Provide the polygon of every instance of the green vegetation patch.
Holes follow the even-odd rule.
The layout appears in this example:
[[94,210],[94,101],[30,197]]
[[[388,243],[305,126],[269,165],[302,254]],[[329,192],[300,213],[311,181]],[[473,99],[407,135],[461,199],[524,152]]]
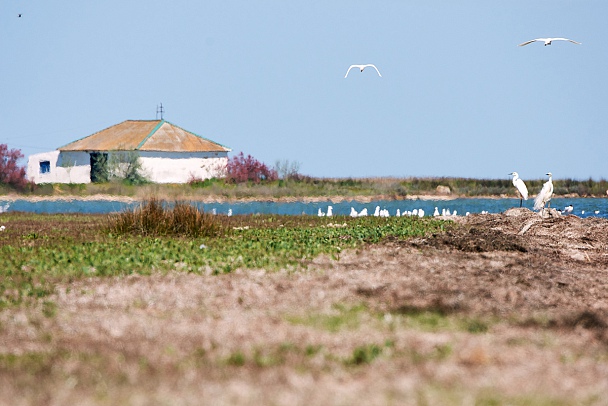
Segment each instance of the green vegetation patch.
[[[137,220],[126,225],[122,217],[91,215],[65,216],[29,214],[13,214],[2,218],[6,229],[0,236],[0,257],[4,260],[0,267],[0,308],[45,297],[53,293],[55,284],[85,277],[101,277],[174,271],[214,274],[231,272],[239,268],[276,270],[286,268],[295,269],[306,265],[319,254],[326,254],[338,258],[342,250],[380,241],[390,238],[403,239],[441,232],[448,223],[430,218],[399,217],[385,218],[376,217],[356,218],[341,216],[322,218],[312,216],[213,216],[182,205],[175,205],[172,210],[157,205],[149,210],[149,218],[139,213],[127,213],[124,217],[133,216]],[[190,220],[190,225],[180,224],[176,218]],[[166,220],[168,224],[157,226]]]

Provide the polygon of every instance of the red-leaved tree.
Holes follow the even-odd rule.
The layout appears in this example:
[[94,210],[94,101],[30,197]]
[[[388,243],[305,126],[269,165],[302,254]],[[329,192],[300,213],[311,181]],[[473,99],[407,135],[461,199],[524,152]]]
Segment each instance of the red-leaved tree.
[[243,152],[240,152],[240,154],[228,159],[226,170],[226,179],[235,183],[244,183],[250,181],[257,183],[265,180],[270,181],[278,179],[278,175],[276,170],[270,169],[263,163],[254,158],[250,155],[244,156]]
[[13,149],[9,150],[7,144],[0,144],[0,184],[5,184],[17,189],[24,189],[29,183],[26,178],[26,172],[25,168],[18,166],[17,161],[24,156],[19,149]]

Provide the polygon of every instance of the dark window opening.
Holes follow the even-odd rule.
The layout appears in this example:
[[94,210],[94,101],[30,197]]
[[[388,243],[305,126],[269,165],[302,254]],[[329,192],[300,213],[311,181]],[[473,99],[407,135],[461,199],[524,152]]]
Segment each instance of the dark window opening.
[[108,170],[108,154],[106,153],[94,152],[96,153],[90,153],[90,165],[91,167],[90,178],[93,183],[107,182],[109,177]]
[[50,161],[40,161],[39,164],[39,169],[41,174],[48,173],[50,173]]

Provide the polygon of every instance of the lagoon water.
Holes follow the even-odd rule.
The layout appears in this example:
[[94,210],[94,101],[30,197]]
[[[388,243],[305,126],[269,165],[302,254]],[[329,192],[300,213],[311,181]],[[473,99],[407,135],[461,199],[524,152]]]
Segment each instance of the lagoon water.
[[[519,199],[500,199],[460,198],[451,200],[380,200],[368,202],[346,201],[335,203],[330,201],[320,202],[268,202],[270,201],[210,203],[191,202],[206,212],[214,212],[220,214],[226,214],[231,210],[233,215],[246,214],[312,215],[317,215],[319,209],[326,213],[328,205],[332,206],[334,215],[349,215],[352,207],[358,212],[366,208],[370,216],[374,213],[376,206],[388,210],[390,215],[394,216],[398,208],[402,212],[423,209],[426,216],[432,216],[436,206],[440,212],[444,209],[448,209],[453,213],[455,209],[459,215],[464,215],[468,212],[472,214],[484,211],[491,213],[503,212],[510,208],[519,206]],[[34,201],[22,200],[8,201],[0,199],[0,208],[9,203],[8,211],[55,214],[62,213],[81,213],[104,214],[123,211],[137,207],[141,203],[128,203],[120,201],[102,200],[46,200]],[[572,204],[574,208],[573,214],[583,218],[591,216],[608,218],[608,198],[553,198],[550,206],[560,209]],[[533,205],[533,200],[524,201],[524,206],[531,209]]]

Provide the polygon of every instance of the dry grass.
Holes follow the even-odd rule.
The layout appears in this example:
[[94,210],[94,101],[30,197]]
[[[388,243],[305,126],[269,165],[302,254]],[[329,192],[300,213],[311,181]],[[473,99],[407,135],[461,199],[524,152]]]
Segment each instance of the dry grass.
[[115,234],[133,234],[147,236],[182,236],[194,238],[201,237],[215,237],[221,235],[226,227],[222,220],[225,216],[217,216],[203,211],[194,205],[177,201],[170,205],[163,201],[153,198],[145,201],[137,208],[112,215],[109,218],[108,230]]

